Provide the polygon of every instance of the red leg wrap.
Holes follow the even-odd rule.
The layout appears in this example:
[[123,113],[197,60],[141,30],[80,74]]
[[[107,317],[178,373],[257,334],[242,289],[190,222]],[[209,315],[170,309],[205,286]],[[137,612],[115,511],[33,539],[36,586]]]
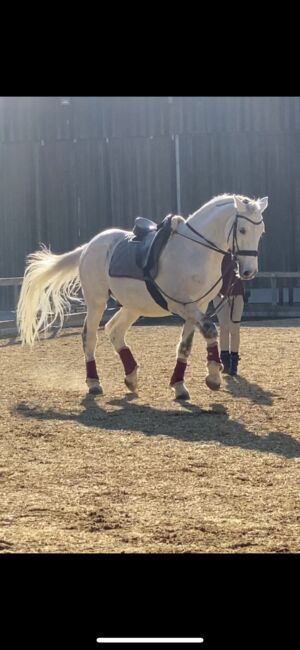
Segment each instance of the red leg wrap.
[[95,360],[93,360],[86,362],[87,378],[90,379],[95,379],[99,380],[99,379],[96,368],[96,364]]
[[175,368],[172,377],[171,376],[170,386],[172,386],[175,384],[184,380],[184,375],[187,365],[187,363],[180,360],[177,360]]
[[130,349],[126,347],[125,347],[120,350],[119,351],[119,355],[123,364],[125,372],[125,375],[129,375],[137,366],[137,364],[132,354]]
[[216,361],[217,363],[221,363],[220,357],[219,354],[218,344],[215,344],[211,346],[207,346],[207,361]]

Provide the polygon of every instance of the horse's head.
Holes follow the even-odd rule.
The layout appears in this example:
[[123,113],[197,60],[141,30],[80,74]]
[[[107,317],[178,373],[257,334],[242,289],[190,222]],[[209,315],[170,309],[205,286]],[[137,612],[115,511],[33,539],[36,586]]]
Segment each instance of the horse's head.
[[268,196],[261,199],[253,200],[234,195],[234,205],[236,209],[236,215],[228,237],[231,250],[238,259],[240,276],[244,280],[249,280],[253,278],[258,270],[258,247],[260,239],[265,230],[262,214],[267,207],[268,203]]

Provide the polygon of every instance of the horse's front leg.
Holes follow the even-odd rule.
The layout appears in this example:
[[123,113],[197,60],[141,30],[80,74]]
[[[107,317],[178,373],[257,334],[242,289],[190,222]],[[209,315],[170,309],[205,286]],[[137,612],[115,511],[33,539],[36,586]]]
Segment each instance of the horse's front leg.
[[199,329],[205,340],[207,345],[207,366],[208,374],[205,381],[208,387],[212,390],[219,390],[221,383],[221,371],[223,367],[220,359],[218,341],[218,332],[215,324],[209,319],[205,315],[196,305],[187,305],[181,315],[185,318],[186,322],[189,322]]
[[208,387],[212,390],[219,390],[221,383],[221,372],[223,368],[220,358],[218,340],[218,333],[216,325],[210,320],[204,316],[198,324],[199,329],[206,341],[207,347],[207,366],[208,374],[205,380]]
[[184,382],[184,375],[186,370],[188,358],[191,352],[196,323],[188,319],[184,324],[180,341],[177,347],[177,356],[176,365],[169,384],[175,393],[176,399],[183,400],[187,400],[191,398]]

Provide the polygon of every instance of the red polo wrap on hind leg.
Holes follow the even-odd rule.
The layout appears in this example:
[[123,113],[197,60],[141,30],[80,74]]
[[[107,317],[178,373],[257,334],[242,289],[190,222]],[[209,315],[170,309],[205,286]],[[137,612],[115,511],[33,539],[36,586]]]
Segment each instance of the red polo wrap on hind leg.
[[207,346],[207,361],[214,361],[218,363],[222,363],[221,362],[219,354],[218,344],[215,344],[211,346]]
[[137,366],[137,364],[132,354],[130,349],[126,347],[124,347],[118,352],[124,367],[125,373],[125,375],[130,375]]
[[93,360],[86,362],[87,378],[90,379],[94,379],[99,380],[99,379],[96,368],[96,364],[95,360]]
[[171,376],[170,386],[172,386],[175,384],[184,380],[184,376],[187,365],[187,363],[180,360],[177,360],[175,368],[172,377]]

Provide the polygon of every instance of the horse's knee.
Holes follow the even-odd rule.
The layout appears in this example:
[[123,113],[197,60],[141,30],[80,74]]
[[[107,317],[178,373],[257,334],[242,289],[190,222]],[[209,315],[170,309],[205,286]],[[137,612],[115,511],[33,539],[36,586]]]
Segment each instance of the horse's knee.
[[211,320],[207,319],[204,319],[199,325],[200,330],[205,339],[217,339],[218,337],[218,331],[216,325]]
[[180,342],[178,348],[178,356],[181,357],[188,358],[190,354],[192,347],[194,334],[193,330],[185,339],[183,338]]

